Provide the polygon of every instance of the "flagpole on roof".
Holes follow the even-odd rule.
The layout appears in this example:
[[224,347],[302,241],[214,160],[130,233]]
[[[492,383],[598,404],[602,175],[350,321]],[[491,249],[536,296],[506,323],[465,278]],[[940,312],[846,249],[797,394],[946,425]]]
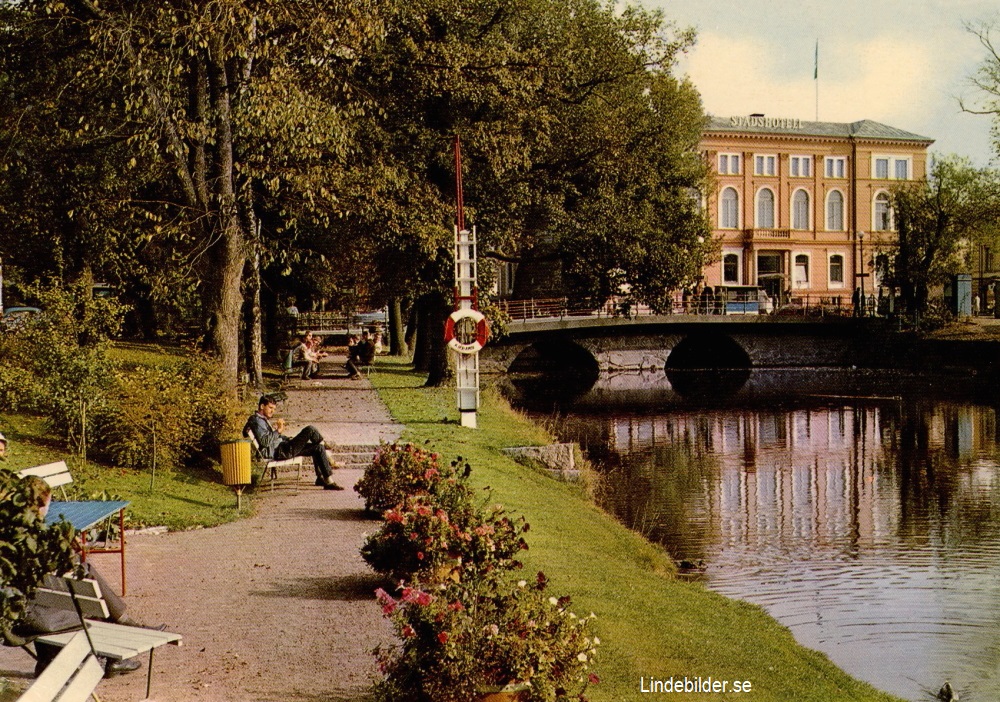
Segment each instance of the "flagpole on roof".
[[819,43],[817,38],[815,45],[814,64],[815,101],[815,120],[819,122],[819,94],[818,71],[818,49]]

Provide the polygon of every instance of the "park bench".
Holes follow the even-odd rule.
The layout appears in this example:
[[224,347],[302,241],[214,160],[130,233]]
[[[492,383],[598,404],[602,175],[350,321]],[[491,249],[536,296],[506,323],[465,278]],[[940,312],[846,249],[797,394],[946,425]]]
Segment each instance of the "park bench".
[[84,702],[93,693],[104,674],[104,667],[91,646],[85,632],[78,630],[29,688],[18,698],[18,702]]
[[304,461],[302,456],[285,459],[268,459],[263,456],[259,444],[252,432],[248,429],[245,433],[245,437],[251,442],[255,462],[261,467],[260,482],[264,481],[265,475],[270,474],[270,488],[272,492],[280,470],[290,472],[293,468],[297,471],[296,491],[301,480]]
[[[65,486],[73,481],[68,467],[64,460],[18,471],[19,477],[35,476],[41,478],[53,489],[58,487],[63,497],[63,501],[52,500],[46,519],[46,524],[51,524],[63,517],[72,525],[79,537],[78,548],[82,559],[85,563],[89,554],[98,553],[120,553],[121,571],[122,595],[126,594],[126,587],[124,510],[129,505],[129,501],[107,500],[95,500],[73,501],[66,500]],[[106,522],[104,546],[97,548],[88,543],[87,532],[101,522]],[[112,531],[111,520],[116,513],[118,517],[118,546],[109,546],[109,536]]]
[[[32,642],[47,644],[65,649],[76,641],[82,633],[93,654],[102,658],[118,661],[133,658],[148,651],[149,655],[147,674],[146,699],[150,697],[153,662],[153,650],[166,644],[181,645],[182,638],[180,634],[102,621],[110,616],[109,609],[96,580],[48,575],[34,596],[35,601],[44,606],[76,611],[81,623],[81,629],[36,636],[24,641],[23,648]],[[73,657],[68,657],[50,677],[57,679],[63,673],[62,669]],[[41,682],[52,665],[50,664],[36,682]],[[51,698],[38,697],[39,700]]]

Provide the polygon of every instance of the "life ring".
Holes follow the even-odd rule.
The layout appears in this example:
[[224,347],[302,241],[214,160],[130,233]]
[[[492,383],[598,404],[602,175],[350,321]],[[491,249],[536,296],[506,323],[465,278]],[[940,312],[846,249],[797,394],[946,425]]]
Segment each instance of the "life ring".
[[485,316],[477,310],[469,309],[464,309],[453,312],[447,319],[445,330],[445,341],[449,347],[462,354],[473,354],[481,350],[486,344],[489,334],[488,326]]

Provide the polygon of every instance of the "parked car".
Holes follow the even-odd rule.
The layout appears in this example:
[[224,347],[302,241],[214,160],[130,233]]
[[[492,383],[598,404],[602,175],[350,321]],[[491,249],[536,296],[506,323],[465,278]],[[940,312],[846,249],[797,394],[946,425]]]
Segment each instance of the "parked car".
[[0,327],[5,331],[13,331],[21,327],[25,324],[33,317],[41,313],[41,309],[34,307],[16,306],[4,309],[0,322]]

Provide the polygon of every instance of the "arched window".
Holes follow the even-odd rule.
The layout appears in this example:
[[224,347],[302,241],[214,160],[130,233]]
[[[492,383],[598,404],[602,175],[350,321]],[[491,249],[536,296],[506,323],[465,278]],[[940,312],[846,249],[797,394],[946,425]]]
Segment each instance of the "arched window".
[[833,190],[827,195],[826,220],[826,229],[829,231],[844,231],[844,198],[842,194],[839,190]]
[[735,188],[728,187],[723,190],[721,200],[720,224],[721,228],[732,229],[739,228],[739,197]]
[[792,201],[792,229],[805,230],[809,229],[809,194],[804,190],[800,189],[795,191]]
[[775,226],[775,200],[773,191],[768,188],[762,188],[757,195],[757,208],[756,227],[763,229],[773,229]]
[[873,229],[876,231],[889,231],[891,228],[891,219],[890,202],[888,194],[884,192],[880,192],[875,197],[873,211]]

